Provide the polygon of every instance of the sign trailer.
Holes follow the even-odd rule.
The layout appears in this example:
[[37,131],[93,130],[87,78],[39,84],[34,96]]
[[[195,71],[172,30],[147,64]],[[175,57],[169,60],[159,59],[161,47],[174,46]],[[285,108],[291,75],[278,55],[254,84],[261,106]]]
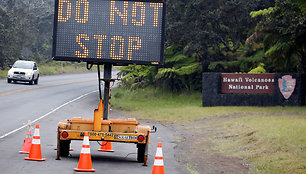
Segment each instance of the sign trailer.
[[[70,140],[82,140],[85,132],[89,132],[89,140],[94,141],[121,142],[136,143],[138,148],[137,161],[146,163],[147,159],[148,145],[152,131],[156,132],[156,127],[143,126],[133,119],[109,119],[110,82],[115,80],[111,77],[112,66],[117,65],[121,66],[130,64],[145,65],[163,65],[164,61],[163,57],[165,28],[165,20],[166,0],[128,0],[124,1],[120,0],[55,0],[55,7],[52,56],[53,60],[68,61],[87,62],[87,69],[91,68],[93,64],[97,64],[99,87],[100,103],[98,108],[94,113],[94,120],[74,118],[59,122],[58,126],[57,149],[57,160],[62,156],[69,156]],[[100,79],[100,65],[104,64],[104,78]],[[102,100],[101,89],[101,80],[105,81],[104,90],[104,97]]]

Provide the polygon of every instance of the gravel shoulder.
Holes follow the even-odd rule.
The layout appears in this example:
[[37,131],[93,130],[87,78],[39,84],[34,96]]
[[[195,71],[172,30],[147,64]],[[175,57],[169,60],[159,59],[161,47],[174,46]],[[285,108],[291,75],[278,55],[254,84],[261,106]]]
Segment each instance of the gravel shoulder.
[[214,124],[219,124],[235,117],[231,117],[223,117],[209,118],[198,120],[195,122],[184,124],[176,124],[156,122],[159,124],[161,124],[166,127],[170,130],[174,132],[174,137],[176,145],[173,149],[176,151],[175,158],[178,162],[188,170],[188,173],[193,174],[245,174],[249,172],[248,164],[243,159],[232,157],[227,156],[213,149],[217,145],[213,143],[212,139],[220,137],[221,138],[226,138],[229,136],[224,128],[220,127],[215,127]]
[[172,129],[176,132],[175,136],[177,137],[177,148],[180,153],[177,155],[177,159],[180,163],[189,165],[185,165],[191,173],[210,174],[244,174],[249,172],[246,162],[241,159],[227,156],[213,149],[215,145],[212,140],[217,137],[225,138],[228,136],[223,128],[211,126],[217,123],[221,123],[231,118],[220,117],[216,117],[218,118],[198,120],[195,122],[187,124],[175,125],[170,125],[171,129]]

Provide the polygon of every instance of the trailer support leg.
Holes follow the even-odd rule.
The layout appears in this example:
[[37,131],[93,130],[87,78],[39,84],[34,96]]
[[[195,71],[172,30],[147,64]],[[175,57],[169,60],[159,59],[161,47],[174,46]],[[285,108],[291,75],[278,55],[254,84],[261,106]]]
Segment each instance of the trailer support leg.
[[148,143],[146,143],[145,150],[144,158],[144,162],[143,166],[147,166],[148,150]]
[[56,160],[61,160],[60,157],[60,132],[58,127],[57,134],[57,155]]

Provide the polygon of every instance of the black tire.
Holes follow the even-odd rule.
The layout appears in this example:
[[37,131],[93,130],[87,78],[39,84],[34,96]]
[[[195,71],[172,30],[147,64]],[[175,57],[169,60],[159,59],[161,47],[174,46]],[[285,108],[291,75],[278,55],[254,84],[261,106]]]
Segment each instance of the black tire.
[[144,162],[145,154],[145,150],[146,144],[137,144],[137,149],[138,147],[137,154],[137,160],[139,163],[143,163]]
[[9,83],[13,82],[12,81],[12,80],[8,78],[7,81]]
[[34,80],[34,84],[37,85],[38,84],[39,76],[40,75],[38,75],[36,80]]
[[59,144],[60,142],[60,150],[59,148],[60,152],[60,156],[65,157],[67,157],[69,154],[69,152],[71,140],[60,140]]
[[34,81],[34,75],[30,81],[29,80],[29,85],[33,85]]

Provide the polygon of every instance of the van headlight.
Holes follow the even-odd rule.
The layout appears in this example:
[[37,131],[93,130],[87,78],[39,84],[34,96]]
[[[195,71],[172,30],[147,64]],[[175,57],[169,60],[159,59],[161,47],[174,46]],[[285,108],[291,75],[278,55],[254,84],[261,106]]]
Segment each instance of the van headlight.
[[8,73],[8,77],[12,77],[13,75],[13,70],[9,70]]
[[26,72],[27,77],[28,76],[31,76],[32,75],[32,71],[28,72]]

